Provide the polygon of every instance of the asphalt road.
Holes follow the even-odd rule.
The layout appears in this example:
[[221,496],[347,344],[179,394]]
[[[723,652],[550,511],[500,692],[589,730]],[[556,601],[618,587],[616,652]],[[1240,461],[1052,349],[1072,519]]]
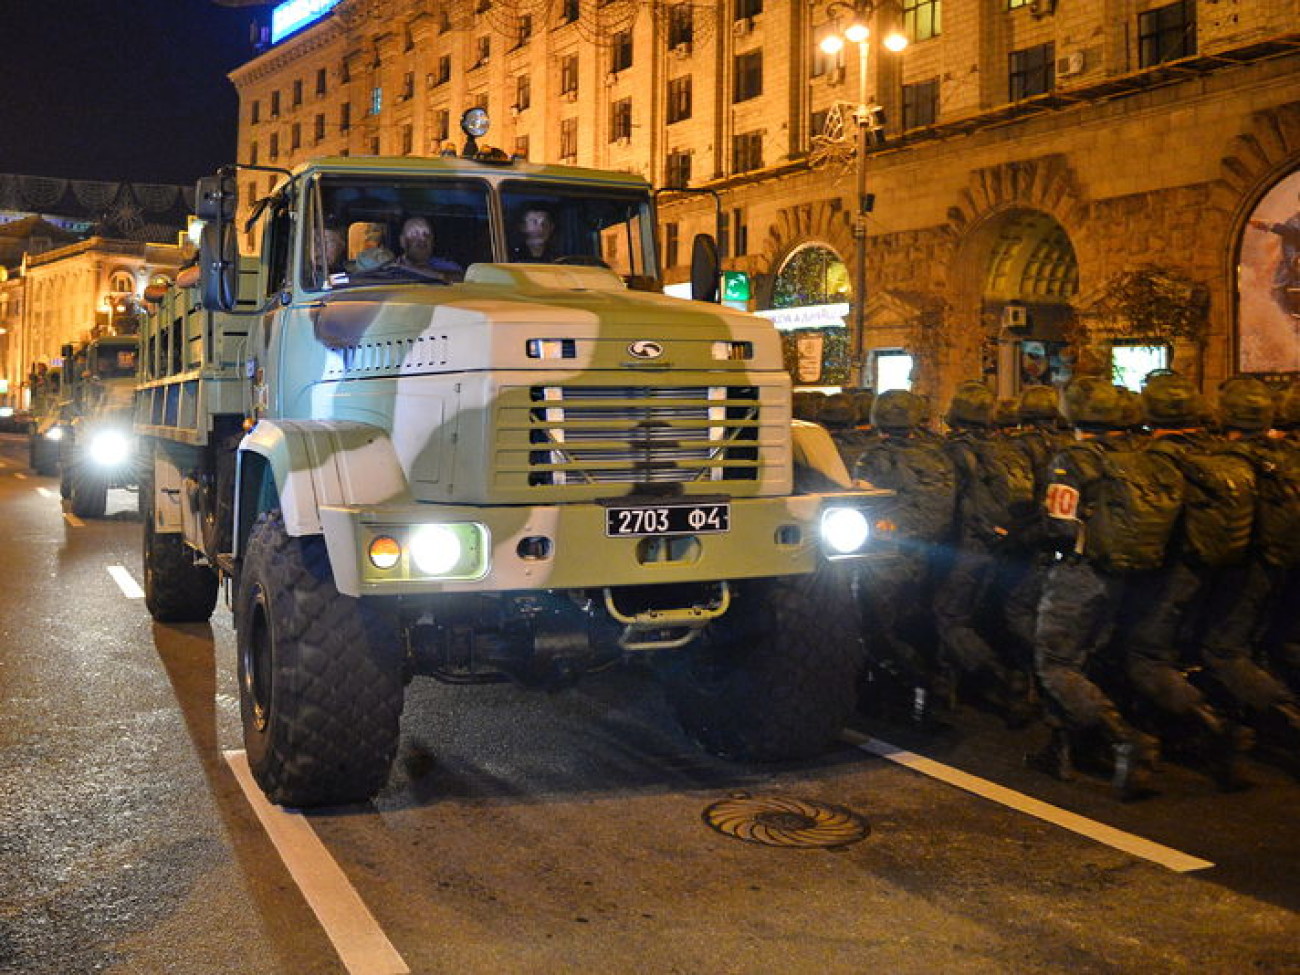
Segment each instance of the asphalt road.
[[[1300,972],[1300,784],[1266,762],[1249,763],[1253,789],[1224,796],[1195,770],[1171,765],[1161,775],[1162,795],[1140,804],[1117,805],[1098,779],[1061,784],[1027,773],[1019,762],[1043,730],[1008,732],[992,717],[960,709],[945,732],[927,733],[861,720],[876,745],[846,744],[819,762],[790,767],[740,766],[702,755],[681,735],[646,673],[613,672],[553,695],[497,686],[456,688],[417,679],[409,690],[398,762],[388,786],[374,803],[306,816],[258,808],[237,780],[239,738],[229,614],[221,605],[210,626],[155,626],[128,581],[141,579],[135,496],[113,491],[106,519],[80,524],[63,517],[55,481],[27,472],[22,440],[0,435],[0,971],[7,972],[574,972]],[[744,842],[705,823],[706,809],[732,798],[769,825],[790,825],[771,809],[849,810],[870,829],[853,843],[812,849]],[[988,799],[880,757],[882,740],[976,777],[1006,791]],[[1183,872],[1109,843],[1105,826],[1213,864]],[[1035,799],[1082,818],[1077,832],[1032,815]],[[326,893],[334,868],[351,898]],[[366,925],[338,906],[359,903]]]

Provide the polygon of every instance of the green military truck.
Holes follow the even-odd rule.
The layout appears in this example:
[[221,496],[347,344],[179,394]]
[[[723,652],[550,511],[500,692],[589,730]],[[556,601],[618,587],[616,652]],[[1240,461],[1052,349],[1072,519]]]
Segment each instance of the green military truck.
[[132,425],[135,384],[138,364],[138,336],[131,334],[99,335],[83,343],[65,345],[61,350],[63,363],[57,377],[57,392],[51,391],[30,442],[31,467],[42,475],[61,474],[61,493],[77,517],[96,518],[104,516],[110,488],[136,488],[138,459]]
[[[765,319],[660,294],[652,192],[636,176],[466,156],[433,158],[325,158],[299,166],[253,209],[261,256],[239,258],[235,242],[235,171],[199,181],[197,212],[206,221],[197,269],[160,297],[144,331],[135,428],[145,440],[144,570],[147,607],[158,621],[206,620],[224,578],[231,585],[244,741],[255,778],[271,800],[298,807],[364,801],[383,787],[396,752],[405,683],[417,673],[455,684],[506,680],[553,688],[617,662],[645,660],[656,668],[685,730],[714,753],[758,761],[807,756],[827,747],[852,709],[861,650],[849,581],[859,560],[872,557],[880,492],[855,490],[823,429],[793,422],[778,334]],[[514,234],[529,210],[548,215],[550,263],[513,263]],[[705,238],[697,248],[700,287],[717,282],[716,253]],[[402,245],[413,220],[432,230],[434,250]]]

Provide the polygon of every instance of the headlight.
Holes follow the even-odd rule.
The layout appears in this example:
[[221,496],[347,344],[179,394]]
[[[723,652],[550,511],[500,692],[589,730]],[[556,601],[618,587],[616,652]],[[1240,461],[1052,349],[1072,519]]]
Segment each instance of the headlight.
[[88,455],[95,464],[102,466],[116,466],[121,464],[131,456],[131,439],[125,434],[116,430],[102,430],[93,435],[88,446]]
[[50,428],[45,432],[44,437],[51,441],[59,441],[63,439],[64,435],[64,427],[57,425]]
[[451,528],[445,525],[425,525],[415,530],[410,537],[410,550],[412,559],[418,571],[431,576],[441,576],[446,574],[457,565],[463,555],[463,546],[461,540]]
[[821,533],[823,541],[834,554],[847,555],[855,553],[863,548],[871,534],[870,524],[865,513],[858,508],[846,507],[832,507],[823,512],[821,522]]

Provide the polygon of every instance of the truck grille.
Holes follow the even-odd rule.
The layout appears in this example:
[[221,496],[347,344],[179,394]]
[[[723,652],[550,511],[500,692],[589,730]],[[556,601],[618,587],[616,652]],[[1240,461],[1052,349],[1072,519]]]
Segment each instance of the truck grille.
[[539,386],[530,389],[529,432],[529,485],[756,480],[758,476],[759,396],[757,386],[680,388]]

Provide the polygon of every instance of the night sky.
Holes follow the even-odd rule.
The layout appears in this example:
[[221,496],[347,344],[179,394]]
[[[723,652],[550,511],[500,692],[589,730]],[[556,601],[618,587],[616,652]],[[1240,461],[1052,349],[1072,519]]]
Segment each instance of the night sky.
[[267,8],[230,9],[206,0],[0,0],[0,173],[117,181],[189,184],[221,163],[234,161],[238,99],[226,73],[254,57],[249,41],[249,23]]

